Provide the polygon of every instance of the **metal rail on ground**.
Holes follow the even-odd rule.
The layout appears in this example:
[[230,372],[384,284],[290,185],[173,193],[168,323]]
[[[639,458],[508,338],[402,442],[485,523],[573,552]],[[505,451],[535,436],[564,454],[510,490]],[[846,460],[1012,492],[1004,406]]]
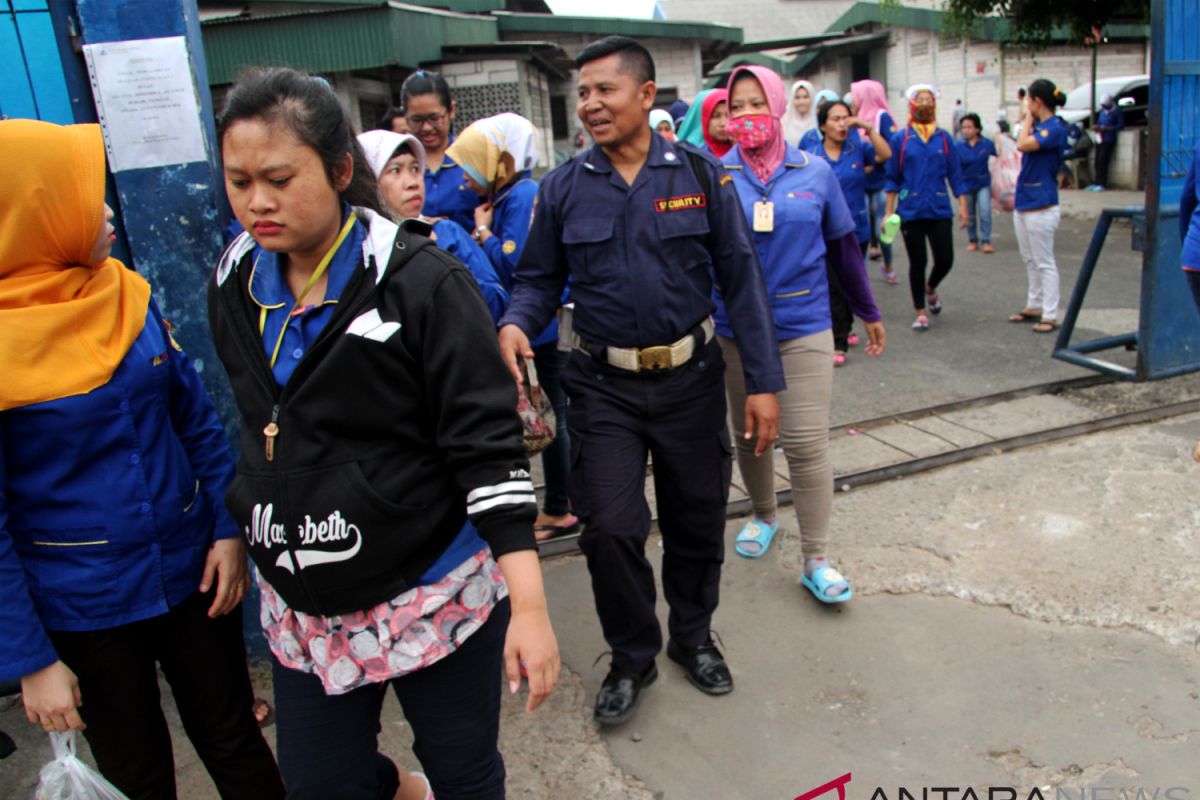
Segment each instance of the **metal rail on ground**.
[[[835,475],[833,489],[843,491],[915,474],[974,459],[1125,426],[1146,423],[1200,411],[1200,398],[1113,414],[1066,425],[995,439],[979,444],[960,447],[928,456],[912,458],[891,464]],[[1057,394],[1069,390],[1114,382],[1114,377],[1099,375],[1052,382],[849,423],[831,428],[831,435],[847,432],[851,429],[867,431],[884,425],[905,422],[1037,396]],[[542,558],[578,553],[579,534],[571,534],[542,542],[538,549]],[[743,516],[752,510],[749,498],[743,498],[727,504],[727,517]],[[790,488],[776,492],[779,505],[790,505],[792,500]]]

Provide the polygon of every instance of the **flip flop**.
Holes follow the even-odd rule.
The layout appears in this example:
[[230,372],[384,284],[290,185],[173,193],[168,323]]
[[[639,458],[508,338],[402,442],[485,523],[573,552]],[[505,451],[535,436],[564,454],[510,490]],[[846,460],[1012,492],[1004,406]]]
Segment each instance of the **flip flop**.
[[[802,576],[802,583],[819,601],[829,604],[842,603],[851,599],[853,595],[852,591],[846,578],[833,567],[824,567],[814,571],[811,577],[807,575]],[[830,596],[825,592],[829,587],[839,583],[846,583],[846,590],[835,596]]]
[[561,525],[547,524],[534,525],[535,540],[539,542],[548,541],[559,537],[576,533],[581,529],[581,520],[576,516],[571,513],[569,522]]
[[747,558],[759,558],[765,555],[771,543],[779,528],[779,522],[768,523],[760,518],[755,517],[744,525],[735,540],[735,553]]
[[1041,319],[1041,312],[1030,313],[1024,310],[1018,312],[1013,314],[1008,317],[1008,321],[1014,323],[1035,323]]
[[1034,333],[1045,334],[1051,333],[1055,331],[1060,327],[1058,322],[1054,320],[1041,319],[1035,323],[1031,329]]

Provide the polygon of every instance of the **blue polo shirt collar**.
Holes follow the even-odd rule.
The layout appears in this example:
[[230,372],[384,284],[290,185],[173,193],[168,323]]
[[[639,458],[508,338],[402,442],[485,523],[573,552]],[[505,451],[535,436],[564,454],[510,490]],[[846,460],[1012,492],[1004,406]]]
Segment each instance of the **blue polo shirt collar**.
[[[252,300],[260,307],[270,310],[291,306],[295,300],[283,274],[278,255],[259,246],[255,248],[249,290]],[[348,283],[359,260],[365,234],[359,222],[347,237],[329,264],[325,299],[320,305],[334,304]],[[348,204],[343,204],[342,224],[353,211]]]

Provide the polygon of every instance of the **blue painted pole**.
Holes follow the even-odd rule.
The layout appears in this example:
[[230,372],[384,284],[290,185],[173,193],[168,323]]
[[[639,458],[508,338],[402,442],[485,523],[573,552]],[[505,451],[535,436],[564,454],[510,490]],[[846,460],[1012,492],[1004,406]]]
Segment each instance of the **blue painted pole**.
[[[148,278],[163,314],[176,328],[175,336],[193,360],[223,420],[235,449],[237,411],[226,376],[215,353],[207,319],[206,283],[224,247],[224,231],[228,214],[219,162],[214,116],[195,0],[76,0],[75,11],[83,45],[180,36],[185,37],[204,134],[206,160],[193,163],[124,171],[113,173],[118,213],[128,244],[132,267]],[[267,654],[257,617],[258,597],[254,589],[243,605],[247,641],[255,654]]]

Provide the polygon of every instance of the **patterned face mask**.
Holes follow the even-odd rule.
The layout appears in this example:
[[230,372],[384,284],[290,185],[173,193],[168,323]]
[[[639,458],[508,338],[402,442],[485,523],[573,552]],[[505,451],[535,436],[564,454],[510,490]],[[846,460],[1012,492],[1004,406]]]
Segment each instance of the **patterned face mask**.
[[910,103],[910,114],[915,121],[922,124],[926,124],[934,122],[936,118],[936,106],[931,104],[925,105],[919,105],[914,103]]
[[779,127],[779,120],[769,114],[751,114],[733,118],[727,123],[726,132],[743,148],[753,150],[776,138]]

